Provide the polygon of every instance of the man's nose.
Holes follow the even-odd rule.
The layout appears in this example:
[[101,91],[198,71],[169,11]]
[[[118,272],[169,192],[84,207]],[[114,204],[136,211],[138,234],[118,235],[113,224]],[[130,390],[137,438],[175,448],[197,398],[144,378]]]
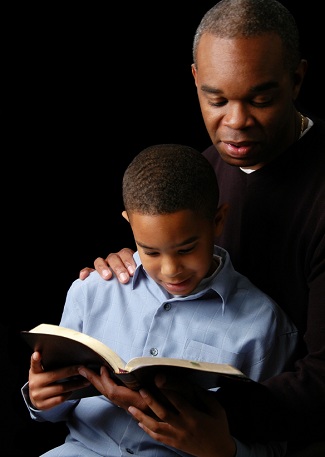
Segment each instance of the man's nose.
[[225,125],[233,129],[243,129],[247,127],[250,119],[250,115],[246,108],[242,104],[238,103],[232,103],[234,104],[229,103],[227,106],[227,111],[224,117],[223,122]]

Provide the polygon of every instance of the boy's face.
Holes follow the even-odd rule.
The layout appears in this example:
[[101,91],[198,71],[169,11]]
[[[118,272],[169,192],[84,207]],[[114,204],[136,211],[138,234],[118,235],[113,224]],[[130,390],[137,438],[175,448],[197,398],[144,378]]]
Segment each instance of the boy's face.
[[[130,213],[129,219],[141,261],[148,274],[171,294],[176,295],[188,295],[195,289],[202,279],[211,274],[215,268],[213,260],[213,250],[215,235],[219,233],[218,226],[223,223],[217,216],[215,221],[208,220],[200,215],[189,210],[183,210],[175,213],[155,216],[136,213]],[[122,215],[127,218],[125,211]]]

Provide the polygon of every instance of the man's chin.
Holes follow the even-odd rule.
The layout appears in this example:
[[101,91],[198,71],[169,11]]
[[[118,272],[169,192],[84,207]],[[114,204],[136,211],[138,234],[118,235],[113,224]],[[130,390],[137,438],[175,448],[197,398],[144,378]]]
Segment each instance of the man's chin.
[[223,161],[232,166],[237,167],[251,169],[257,169],[261,167],[261,165],[257,164],[255,160],[250,159],[241,157],[242,158],[234,157],[220,153],[220,155],[223,160]]

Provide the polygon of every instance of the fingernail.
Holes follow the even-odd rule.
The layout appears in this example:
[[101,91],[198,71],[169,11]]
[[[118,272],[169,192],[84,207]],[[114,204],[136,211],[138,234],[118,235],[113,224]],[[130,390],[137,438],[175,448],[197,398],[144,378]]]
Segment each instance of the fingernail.
[[121,273],[119,276],[120,280],[124,282],[124,281],[128,281],[128,277],[126,273]]
[[82,369],[78,369],[79,374],[87,379],[87,377],[86,372]]
[[108,271],[110,270],[104,269],[102,270],[102,274],[105,278],[109,276],[110,272]]
[[142,389],[139,390],[139,392],[142,398],[144,398],[148,397],[148,395],[147,391],[142,388]]
[[135,271],[135,270],[132,266],[128,266],[127,268],[130,274],[133,275]]

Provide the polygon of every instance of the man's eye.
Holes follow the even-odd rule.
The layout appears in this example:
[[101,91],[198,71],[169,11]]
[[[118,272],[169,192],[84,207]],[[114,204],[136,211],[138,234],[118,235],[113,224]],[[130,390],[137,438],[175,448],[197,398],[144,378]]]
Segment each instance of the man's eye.
[[144,254],[150,256],[156,256],[160,254],[158,252],[148,251],[144,251]]
[[258,108],[262,108],[270,106],[272,103],[272,101],[268,101],[260,102],[253,101],[252,100],[251,105]]
[[252,106],[261,107],[266,107],[272,104],[273,100],[273,98],[264,96],[260,96],[253,98],[250,102]]

